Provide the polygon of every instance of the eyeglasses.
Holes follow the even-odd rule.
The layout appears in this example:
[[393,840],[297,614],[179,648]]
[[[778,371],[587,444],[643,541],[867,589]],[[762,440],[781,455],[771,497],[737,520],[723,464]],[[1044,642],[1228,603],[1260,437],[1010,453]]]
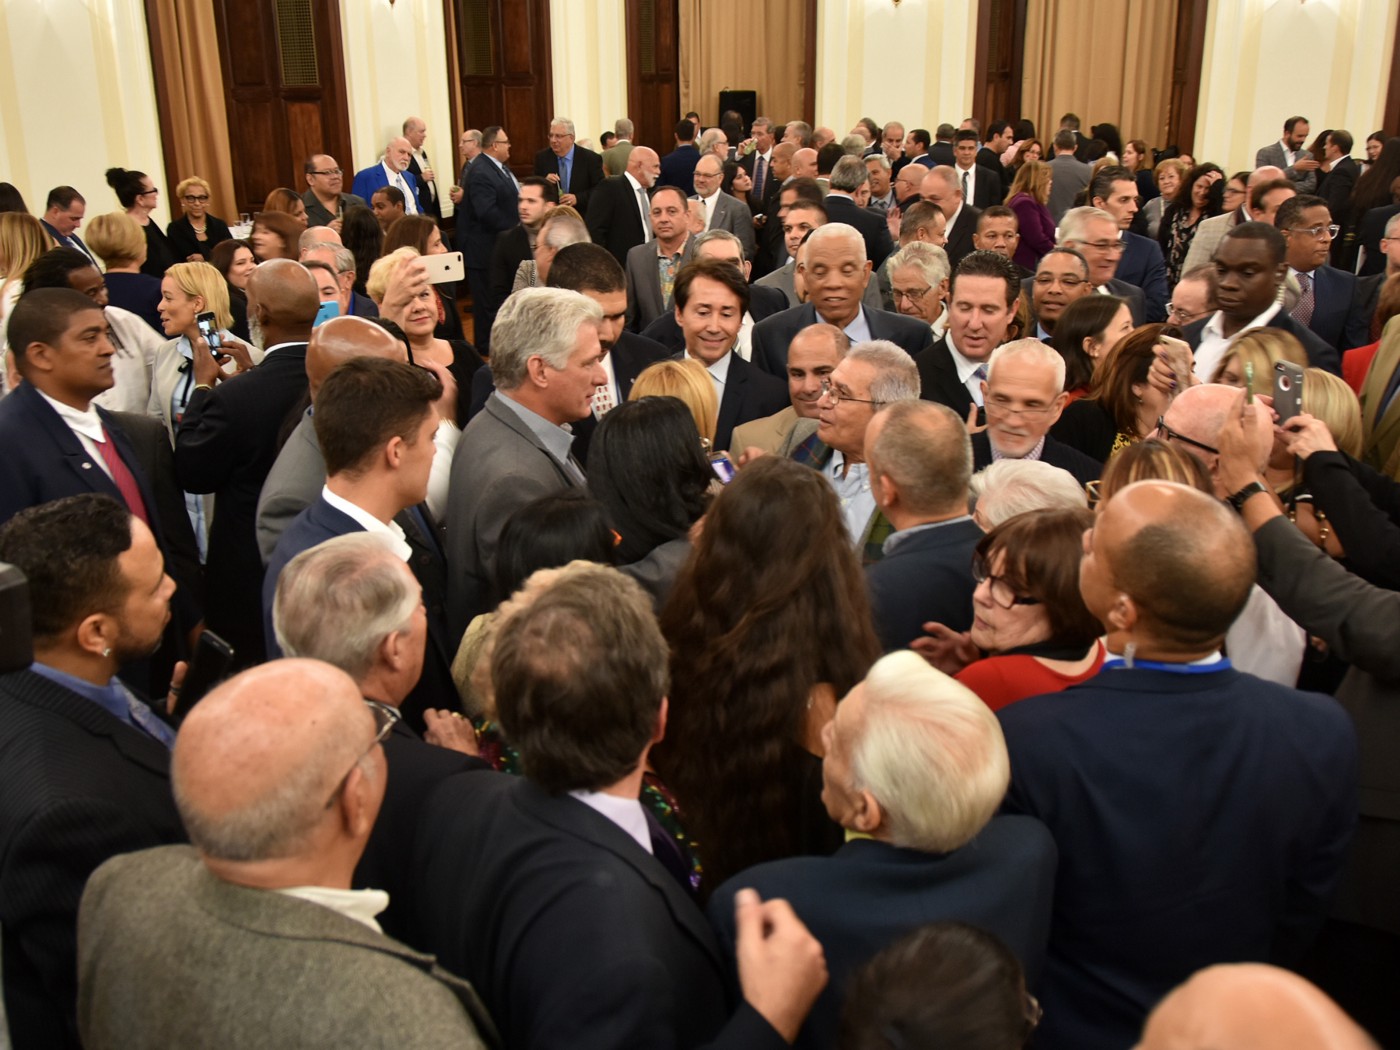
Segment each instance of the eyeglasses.
[[376,702],[366,701],[366,705],[377,722],[375,735],[369,746],[362,752],[340,780],[327,802],[325,808],[330,809],[343,792],[349,777],[365,758],[388,737],[394,727],[403,717],[397,709]]
[[892,296],[895,301],[906,300],[912,304],[917,304],[921,302],[932,289],[929,285],[921,289],[904,291],[897,289],[893,289]]
[[1333,239],[1338,236],[1341,228],[1338,224],[1332,224],[1328,225],[1321,225],[1310,227],[1296,227],[1292,228],[1292,232],[1300,234],[1306,234],[1316,238],[1321,238],[1325,230],[1328,237]]
[[1085,241],[1073,242],[1078,244],[1083,248],[1090,248],[1095,250],[1114,254],[1123,252],[1126,248],[1126,244],[1120,240],[1112,240],[1108,241]]
[[1206,315],[1210,311],[1192,312],[1185,310],[1173,303],[1168,303],[1167,308],[1168,316],[1176,318],[1182,324],[1188,324]]
[[340,176],[343,172],[342,168],[336,167],[336,168],[316,170],[312,170],[309,174],[320,176]]
[[1183,435],[1171,429],[1165,422],[1163,417],[1159,417],[1156,430],[1167,441],[1178,441],[1213,455],[1220,455],[1218,449]]
[[1033,283],[1043,288],[1048,287],[1057,283],[1067,289],[1073,289],[1086,282],[1081,278],[1071,275],[1058,276],[1049,274],[1035,276]]
[[208,195],[186,195],[181,199],[186,203],[195,204],[208,202],[210,198]]
[[1018,415],[1029,418],[1035,418],[1043,416],[1054,410],[1055,405],[1031,406],[1017,406],[1009,402],[988,398],[984,406],[988,414],[1003,417]]
[[823,380],[821,386],[821,392],[818,400],[829,397],[838,402],[853,402],[874,405],[880,405],[886,402],[848,396],[839,392],[829,380]]
[[158,188],[153,187],[151,189],[138,192],[137,196],[142,196],[158,194],[160,192]]
[[989,585],[989,595],[994,603],[1004,609],[1010,609],[1017,605],[1032,606],[1042,604],[1039,599],[1017,595],[1009,582],[1003,577],[989,574],[985,561],[975,557],[971,569],[973,578],[977,586],[985,582]]

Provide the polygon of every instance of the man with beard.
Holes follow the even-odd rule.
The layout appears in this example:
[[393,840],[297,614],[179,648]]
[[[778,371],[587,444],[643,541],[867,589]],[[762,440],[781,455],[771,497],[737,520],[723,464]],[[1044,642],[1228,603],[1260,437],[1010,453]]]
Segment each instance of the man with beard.
[[412,156],[412,147],[408,139],[401,136],[389,141],[380,162],[356,173],[352,186],[353,195],[364,200],[370,200],[378,189],[385,187],[397,188],[404,196],[405,214],[417,214],[421,212],[416,181],[408,170]]

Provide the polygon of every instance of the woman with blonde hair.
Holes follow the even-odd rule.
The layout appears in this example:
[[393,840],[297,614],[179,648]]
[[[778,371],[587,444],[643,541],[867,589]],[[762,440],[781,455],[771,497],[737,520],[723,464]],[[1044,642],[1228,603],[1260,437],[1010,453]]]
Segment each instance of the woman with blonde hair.
[[1147,236],[1155,240],[1158,236],[1165,207],[1176,195],[1189,168],[1187,164],[1179,158],[1167,158],[1157,164],[1153,173],[1153,179],[1159,194],[1148,201],[1141,211],[1147,223]]
[[1267,393],[1272,390],[1274,365],[1280,361],[1286,361],[1304,368],[1308,366],[1306,352],[1300,341],[1290,333],[1279,329],[1264,327],[1249,330],[1234,338],[1212,374],[1211,382],[1238,387],[1245,387],[1249,369],[1252,365],[1254,393]]
[[0,397],[9,389],[6,360],[7,341],[6,334],[10,311],[23,289],[23,275],[30,265],[53,246],[53,242],[37,218],[23,212],[0,212]]
[[214,246],[233,237],[225,221],[207,212],[212,188],[200,176],[192,176],[180,182],[176,192],[184,213],[182,217],[171,222],[166,231],[171,247],[177,258],[191,262],[208,261]]
[[289,215],[297,222],[302,231],[308,227],[308,217],[304,200],[294,191],[285,187],[277,187],[270,191],[265,200],[262,213],[279,213]]
[[106,170],[106,180],[117,196],[121,206],[142,230],[146,243],[146,252],[140,271],[158,280],[169,266],[177,261],[166,235],[151,216],[159,204],[159,190],[149,176],[142,172],[116,167]]
[[1028,160],[1019,166],[1006,200],[1006,205],[1016,213],[1021,237],[1012,261],[1034,272],[1041,257],[1055,245],[1055,225],[1047,206],[1052,184],[1052,173],[1049,163],[1037,160]]
[[632,387],[628,399],[634,401],[649,396],[667,396],[677,398],[689,409],[706,452],[712,448],[716,430],[719,404],[710,373],[697,361],[687,358],[682,360],[667,360],[653,363],[639,374]]
[[89,219],[84,230],[87,246],[103,261],[110,304],[137,314],[157,332],[163,334],[164,327],[158,313],[160,297],[160,279],[142,271],[148,248],[148,241],[139,224],[124,212],[111,212]]

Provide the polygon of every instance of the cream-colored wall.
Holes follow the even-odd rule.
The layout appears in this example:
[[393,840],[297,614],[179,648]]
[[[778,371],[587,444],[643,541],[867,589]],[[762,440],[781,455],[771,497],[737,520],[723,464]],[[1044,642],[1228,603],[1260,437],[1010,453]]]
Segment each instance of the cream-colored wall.
[[1382,126],[1400,0],[1214,0],[1210,1],[1194,156],[1215,161],[1228,171],[1252,168],[1256,150],[1280,139],[1283,121],[1291,115],[1306,115],[1314,133],[1328,127],[1349,129],[1356,141],[1354,156],[1363,156],[1365,137]]
[[347,190],[350,172],[372,165],[390,137],[400,134],[403,122],[408,116],[421,116],[429,128],[425,148],[436,169],[444,216],[452,214],[452,205],[444,189],[454,183],[459,161],[456,146],[459,130],[451,126],[448,92],[448,73],[443,0],[412,0],[391,5],[387,0],[340,0],[342,33],[353,158],[337,158],[347,171]]
[[604,129],[611,130],[616,119],[627,114],[627,61],[624,0],[595,0],[585,3],[574,0],[551,0],[550,12],[554,115],[574,120],[578,139],[591,139],[594,150],[599,150],[599,136]]
[[864,115],[883,123],[896,119],[909,128],[922,125],[931,131],[939,122],[958,123],[971,112],[977,20],[977,0],[908,0],[896,7],[890,0],[823,0],[818,4],[816,94],[816,123],[832,127],[841,137]]
[[4,145],[0,178],[19,187],[31,212],[41,214],[49,190],[58,185],[73,185],[86,199],[88,216],[119,208],[114,194],[104,181],[105,169],[116,166],[145,171],[163,192],[156,219],[167,222],[172,187],[166,186],[143,0],[0,0],[0,140]]

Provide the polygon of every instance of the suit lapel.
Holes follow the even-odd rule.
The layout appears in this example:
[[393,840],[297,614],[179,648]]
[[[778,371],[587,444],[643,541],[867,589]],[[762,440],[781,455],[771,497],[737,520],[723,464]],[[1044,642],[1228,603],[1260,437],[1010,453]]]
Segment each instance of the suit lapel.
[[[1400,397],[1383,418],[1378,418],[1386,389],[1400,362],[1400,324],[1388,323],[1381,340],[1380,346],[1363,383],[1361,396],[1368,462],[1371,458],[1369,453],[1389,443],[1393,433],[1400,424]],[[1371,463],[1379,469],[1383,464]]]
[[[36,389],[29,384],[23,382],[10,396],[22,399],[38,427],[62,454],[65,467],[85,487],[96,493],[110,496],[124,505],[120,492],[105,470],[95,463],[76,435]],[[142,493],[148,507],[154,506],[147,491],[143,486]],[[136,462],[133,457],[128,463]]]
[[716,434],[731,434],[738,421],[745,397],[744,385],[748,381],[744,363],[737,353],[731,353],[730,365],[724,385],[724,391],[719,410],[716,427]]
[[94,702],[76,694],[39,674],[29,671],[14,672],[21,678],[13,695],[17,702],[24,702],[62,716],[93,736],[106,738],[126,759],[168,780],[170,752],[164,745],[140,729],[126,724]]
[[543,445],[530,429],[515,413],[512,409],[498,403],[499,394],[493,393],[487,400],[484,410],[500,423],[520,436],[544,456],[562,480],[572,487],[576,485],[575,480]]

